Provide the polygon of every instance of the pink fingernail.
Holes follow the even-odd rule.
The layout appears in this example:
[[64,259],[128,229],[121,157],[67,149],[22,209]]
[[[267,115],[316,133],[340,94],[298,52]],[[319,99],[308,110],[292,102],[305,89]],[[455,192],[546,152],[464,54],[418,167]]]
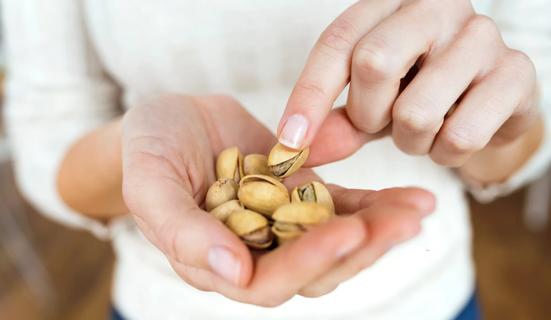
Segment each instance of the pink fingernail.
[[233,253],[232,253],[227,249],[221,246],[215,246],[210,248],[208,254],[208,261],[209,265],[214,272],[220,276],[233,284],[238,285],[240,276],[241,266],[238,260]]
[[301,148],[309,125],[309,121],[302,115],[296,114],[289,117],[286,122],[282,130],[279,138],[279,142],[284,145],[290,148],[297,149]]

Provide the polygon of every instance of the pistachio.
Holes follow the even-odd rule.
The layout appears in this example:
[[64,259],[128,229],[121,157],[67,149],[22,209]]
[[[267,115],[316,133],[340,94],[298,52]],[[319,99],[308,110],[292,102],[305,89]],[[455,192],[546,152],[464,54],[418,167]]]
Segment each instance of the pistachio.
[[243,242],[252,248],[259,249],[263,249],[269,247],[274,239],[269,227],[268,220],[262,215],[256,212],[249,210],[243,209],[234,212],[229,216],[226,222],[227,226],[237,235],[241,238]]
[[311,182],[294,188],[291,194],[291,202],[315,202],[320,204],[328,208],[333,215],[335,211],[333,201],[331,196],[329,192],[325,186],[321,183],[316,181]]
[[226,178],[234,179],[237,184],[243,176],[243,157],[238,148],[236,147],[232,147],[224,150],[219,154],[217,159],[216,168],[217,179]]
[[245,156],[243,162],[243,172],[245,176],[258,174],[263,175],[272,175],[268,168],[267,163],[267,157],[262,154],[250,154]]
[[231,200],[226,202],[219,205],[210,211],[211,214],[219,220],[223,222],[225,222],[227,219],[233,212],[238,211],[244,209],[243,205],[237,200]]
[[279,207],[290,202],[288,190],[283,184],[273,177],[261,175],[249,175],[242,178],[239,186],[238,197],[242,204],[247,208],[268,216],[271,216],[274,211]]
[[313,202],[296,202],[282,206],[276,210],[272,216],[275,222],[272,227],[272,231],[277,237],[279,245],[280,244],[297,237],[312,227],[318,224],[323,223],[330,219],[332,214],[326,206]]
[[279,178],[284,178],[289,176],[295,172],[303,165],[307,158],[309,154],[309,148],[301,150],[293,150],[286,147],[278,143],[272,149],[268,157],[268,166],[273,175]]
[[214,183],[208,190],[206,196],[205,202],[207,211],[210,211],[215,208],[224,203],[237,198],[237,191],[238,187],[236,182],[230,178],[221,178]]

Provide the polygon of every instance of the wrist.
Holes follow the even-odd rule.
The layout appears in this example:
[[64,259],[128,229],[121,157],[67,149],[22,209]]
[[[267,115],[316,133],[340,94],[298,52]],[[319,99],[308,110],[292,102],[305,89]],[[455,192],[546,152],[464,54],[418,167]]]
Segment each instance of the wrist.
[[122,196],[121,188],[122,184],[121,137],[121,118],[117,118],[85,135],[74,143],[72,147],[68,150],[60,166],[57,183],[58,192],[63,201],[72,209],[87,216],[103,220],[107,220],[113,217],[121,215],[127,212]]

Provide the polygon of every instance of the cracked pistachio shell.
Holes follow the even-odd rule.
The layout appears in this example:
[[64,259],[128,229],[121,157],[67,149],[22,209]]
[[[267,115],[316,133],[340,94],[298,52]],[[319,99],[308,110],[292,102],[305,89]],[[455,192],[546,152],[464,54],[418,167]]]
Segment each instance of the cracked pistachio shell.
[[299,225],[280,222],[275,222],[271,229],[272,232],[275,236],[279,245],[281,245],[288,241],[296,238],[303,234],[306,230],[305,228]]
[[210,211],[210,215],[211,214],[219,220],[223,222],[225,222],[230,215],[234,212],[244,209],[243,205],[237,200],[231,200],[226,202],[219,205]]
[[258,249],[263,249],[269,247],[273,241],[273,237],[267,219],[262,215],[250,210],[243,209],[233,212],[227,219],[226,224],[230,230],[240,237],[242,241],[250,247]]
[[217,179],[226,178],[234,179],[237,184],[243,176],[243,157],[238,148],[236,147],[232,147],[224,150],[219,154],[217,159],[216,166],[216,171]]
[[238,198],[245,207],[265,215],[270,216],[279,207],[290,202],[289,193],[286,187],[279,181],[273,177],[261,175],[251,175],[243,177],[240,182],[238,194]]
[[269,169],[274,176],[280,178],[284,178],[289,176],[298,170],[304,163],[308,157],[309,153],[309,148],[301,150],[294,150],[286,147],[278,143],[272,149],[268,157],[268,165]]
[[315,202],[320,204],[328,208],[333,215],[335,211],[334,204],[332,198],[330,194],[325,185],[321,183],[316,181],[311,182],[294,188],[291,194],[291,202]]
[[258,174],[271,176],[271,173],[268,168],[267,163],[267,156],[260,154],[250,154],[245,156],[243,162],[243,172],[245,176],[250,175],[254,175]]
[[237,198],[237,191],[238,187],[236,182],[230,178],[221,178],[214,183],[208,190],[206,196],[205,202],[207,211],[210,211],[215,208],[224,203]]
[[272,227],[272,232],[276,235],[279,244],[282,244],[289,240],[296,238],[313,226],[328,221],[332,214],[326,206],[313,202],[296,202],[278,208],[274,213],[272,217],[275,221]]

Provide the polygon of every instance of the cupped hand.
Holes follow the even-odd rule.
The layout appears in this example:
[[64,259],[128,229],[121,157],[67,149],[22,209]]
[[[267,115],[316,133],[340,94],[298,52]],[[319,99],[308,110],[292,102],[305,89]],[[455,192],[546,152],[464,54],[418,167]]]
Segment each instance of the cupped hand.
[[[138,226],[147,238],[165,254],[173,268],[184,281],[198,289],[218,292],[233,300],[264,306],[277,306],[297,294],[317,296],[330,292],[339,284],[371,264],[394,245],[415,235],[419,230],[421,218],[433,210],[434,201],[430,193],[416,188],[392,189],[380,191],[350,190],[335,186],[330,186],[339,216],[273,251],[260,254],[249,250],[230,230],[203,209],[203,200],[208,187],[215,180],[214,167],[215,156],[226,147],[238,146],[243,153],[267,153],[277,139],[234,100],[224,97],[192,97],[165,95],[135,107],[126,114],[123,121],[123,192],[125,201]],[[311,170],[303,169],[285,182],[290,186],[317,178]]]
[[[313,48],[303,71],[290,97],[278,131],[279,141],[293,149],[311,145],[312,156],[309,163],[313,165],[332,161],[348,156],[368,141],[390,132],[396,145],[406,153],[418,155],[428,154],[436,163],[455,167],[463,165],[477,152],[493,141],[500,145],[513,141],[532,127],[538,117],[535,70],[529,58],[524,54],[506,46],[495,23],[489,18],[475,13],[469,0],[362,0],[351,6],[329,25]],[[330,111],[336,99],[348,83],[350,86],[346,108]]]

